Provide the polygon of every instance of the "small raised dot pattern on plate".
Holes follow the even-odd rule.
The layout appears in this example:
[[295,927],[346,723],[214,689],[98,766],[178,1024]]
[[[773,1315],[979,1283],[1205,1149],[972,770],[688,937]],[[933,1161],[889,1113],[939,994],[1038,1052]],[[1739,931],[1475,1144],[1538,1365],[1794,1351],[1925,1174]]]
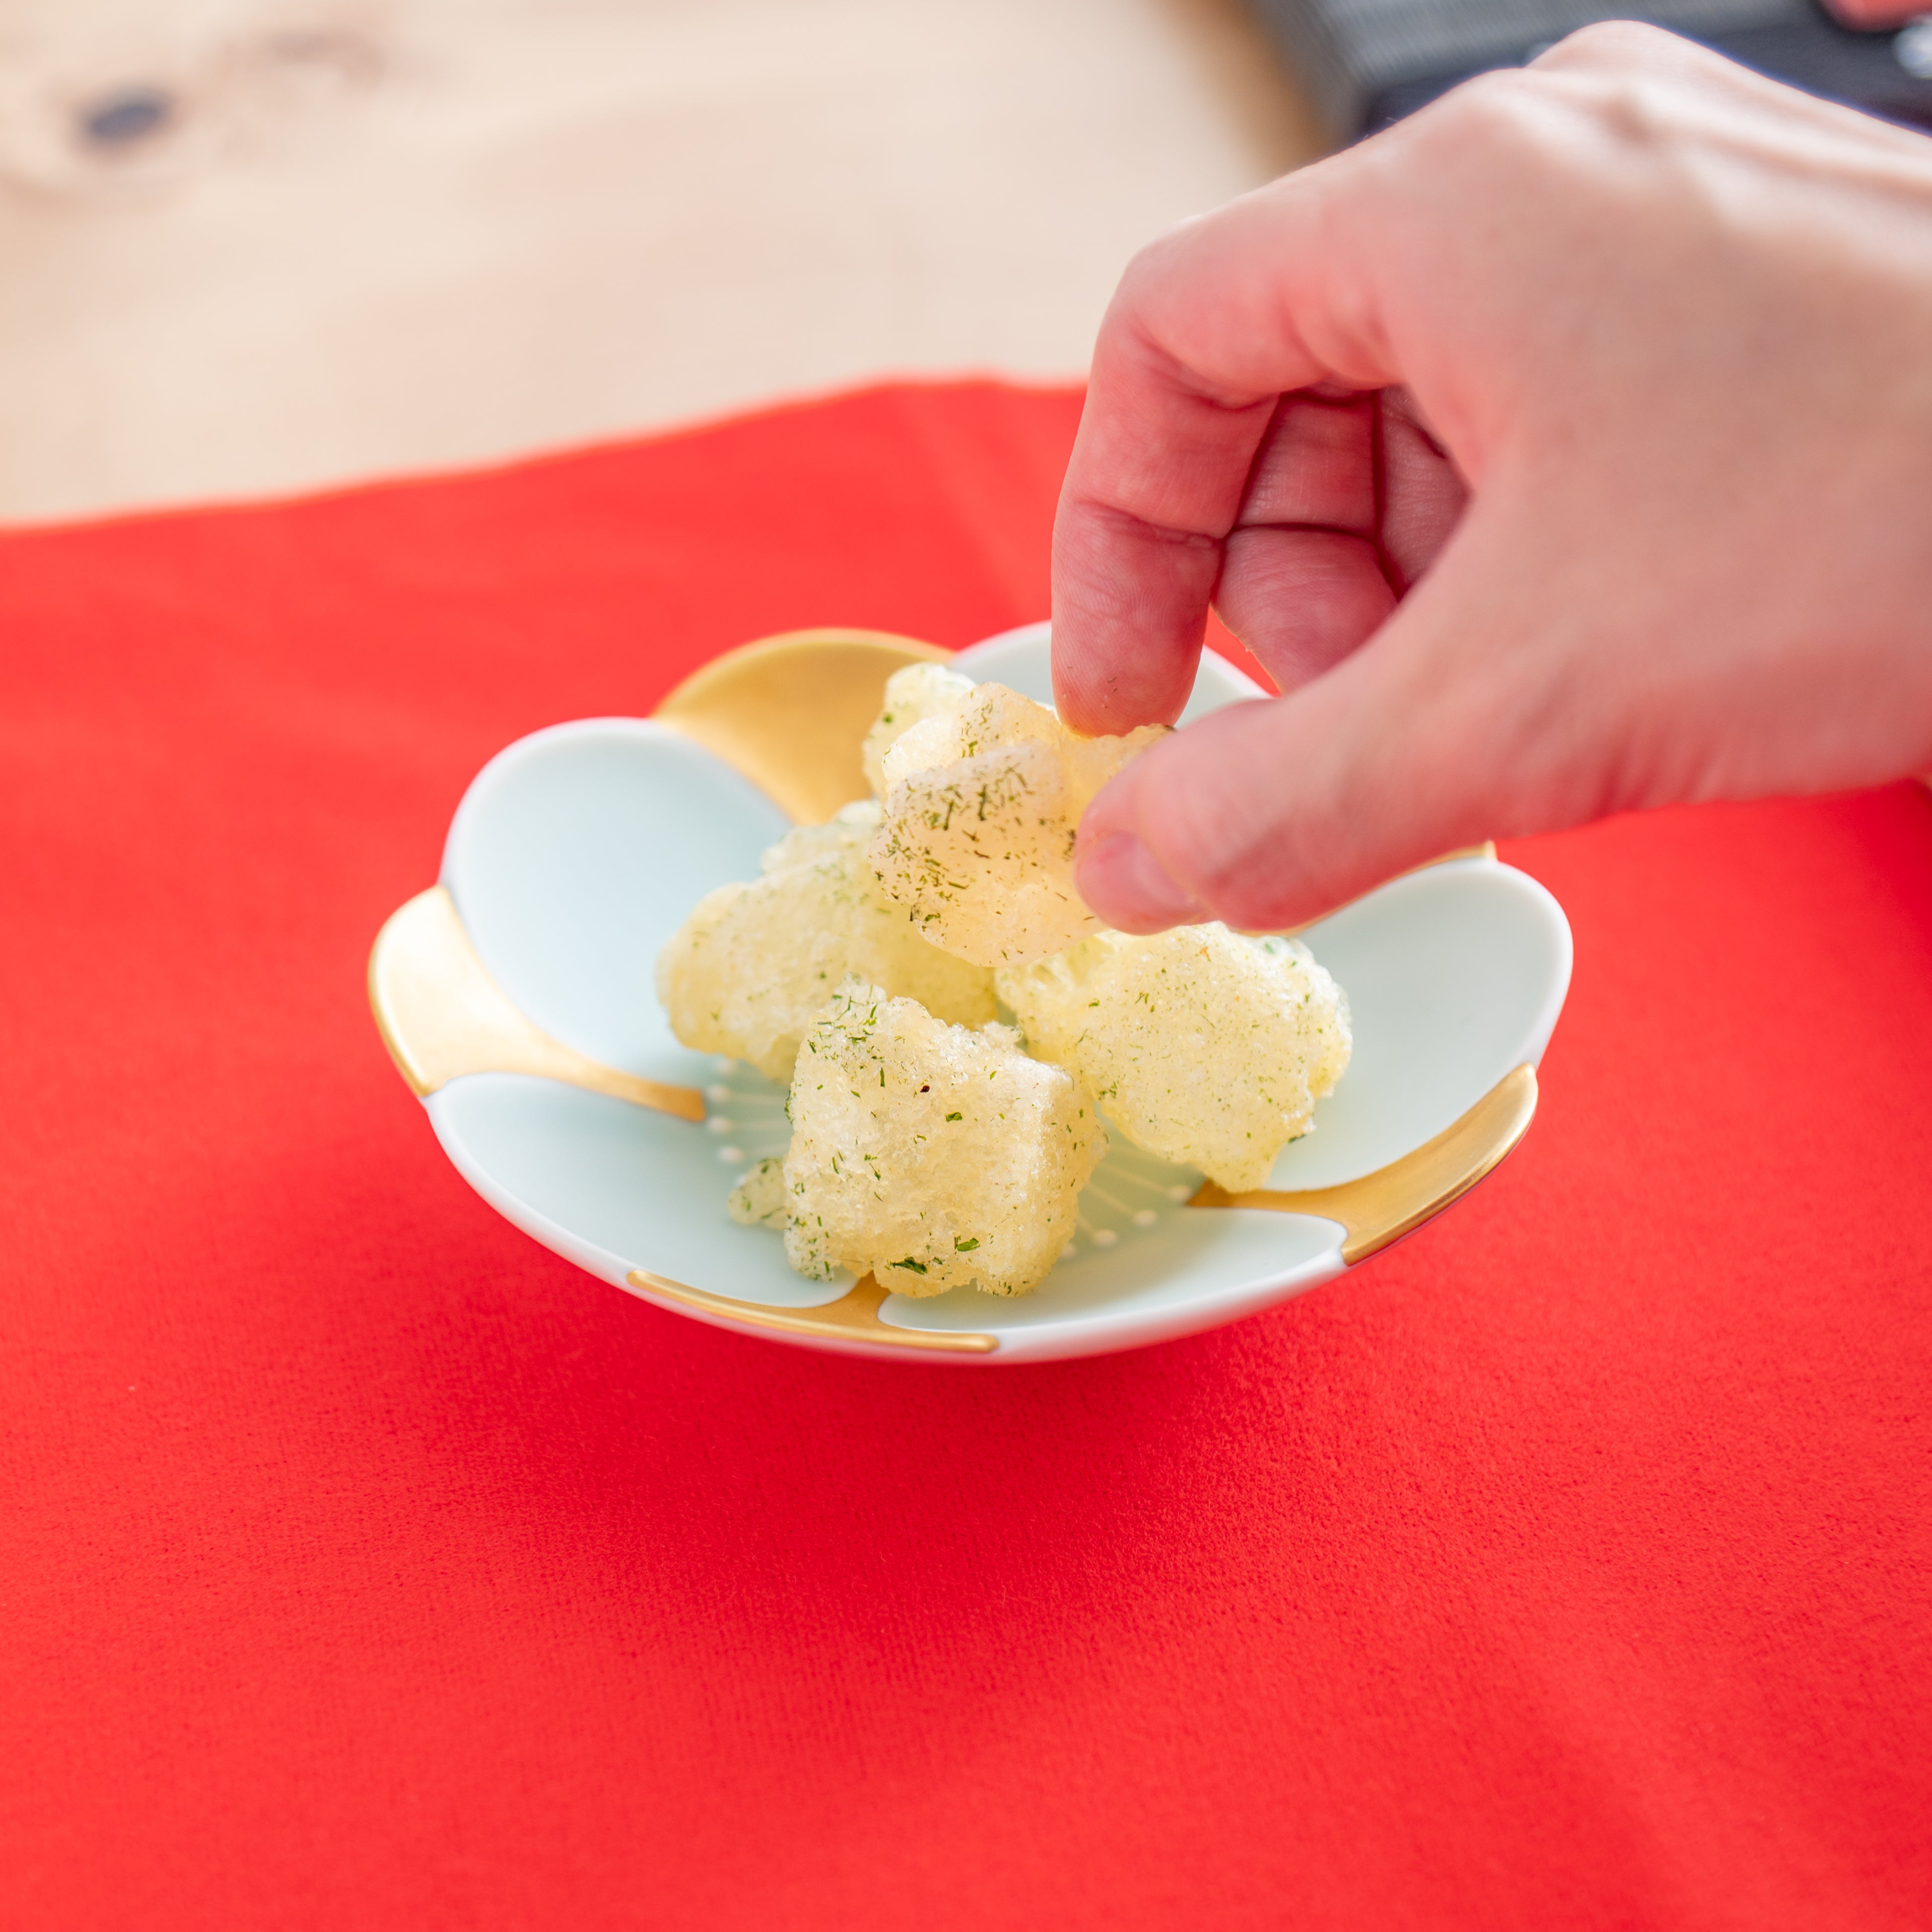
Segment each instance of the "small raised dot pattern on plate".
[[728,1145],[718,1149],[718,1157],[721,1162],[728,1165],[741,1165],[744,1163],[746,1157],[742,1150],[734,1146]]
[[715,1114],[708,1118],[705,1124],[709,1131],[721,1134],[727,1133],[731,1131],[734,1124],[728,1117]]

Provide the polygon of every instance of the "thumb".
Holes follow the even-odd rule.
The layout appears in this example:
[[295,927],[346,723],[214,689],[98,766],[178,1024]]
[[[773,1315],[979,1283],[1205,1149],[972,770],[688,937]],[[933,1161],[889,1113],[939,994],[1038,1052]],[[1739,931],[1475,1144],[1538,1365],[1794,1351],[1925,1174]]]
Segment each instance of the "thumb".
[[1591,661],[1592,647],[1544,598],[1525,596],[1520,574],[1505,610],[1485,608],[1483,572],[1438,567],[1358,651],[1290,696],[1226,706],[1160,742],[1126,766],[1090,805],[1080,829],[1076,866],[1082,896],[1104,921],[1131,933],[1216,918],[1240,930],[1280,932],[1306,922],[1403,870],[1490,837],[1577,824],[1619,802],[1609,758],[1620,736],[1612,700],[1579,701],[1561,667]]

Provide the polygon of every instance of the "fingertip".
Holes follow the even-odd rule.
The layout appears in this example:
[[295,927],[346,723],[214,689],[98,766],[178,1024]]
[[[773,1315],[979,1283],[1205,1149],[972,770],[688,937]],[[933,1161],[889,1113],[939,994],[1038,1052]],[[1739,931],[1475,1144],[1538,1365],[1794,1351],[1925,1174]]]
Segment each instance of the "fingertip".
[[1178,925],[1200,922],[1210,916],[1186,890],[1174,880],[1135,833],[1123,830],[1103,832],[1091,841],[1082,838],[1076,863],[1076,882],[1085,902],[1104,922],[1119,930],[1136,934],[1151,934]]
[[1064,501],[1055,531],[1053,559],[1052,656],[1056,704],[1069,726],[1085,736],[1120,734],[1148,723],[1173,723],[1191,692],[1220,553],[1218,544],[1183,532],[1162,532],[1096,506]]
[[[1116,620],[1096,622],[1084,613],[1065,612],[1056,604],[1051,647],[1054,706],[1067,727],[1082,736],[1118,736],[1148,724],[1174,724],[1191,695],[1199,657],[1199,644],[1149,646],[1146,637]],[[1109,640],[1106,647],[1095,642],[1096,631]]]
[[1076,668],[1064,668],[1056,654],[1053,676],[1054,706],[1067,728],[1083,738],[1124,736],[1144,724],[1172,724],[1178,718],[1191,693],[1193,666],[1188,666],[1184,681],[1174,678],[1092,674],[1090,658]]
[[[1099,916],[1124,932],[1141,934],[1216,920],[1246,932],[1288,929],[1352,896],[1334,889],[1364,827],[1360,815],[1346,814],[1338,824],[1320,729],[1307,730],[1306,697],[1232,705],[1162,742],[1132,762],[1090,805],[1080,834],[1076,874],[1082,894]],[[1310,867],[1311,838],[1325,862]]]
[[1063,647],[1060,638],[1072,627],[1057,615],[1053,626],[1052,674],[1054,706],[1060,718],[1070,730],[1084,738],[1102,736],[1120,730],[1113,721],[1120,706],[1117,678],[1096,674],[1094,654],[1072,646]]

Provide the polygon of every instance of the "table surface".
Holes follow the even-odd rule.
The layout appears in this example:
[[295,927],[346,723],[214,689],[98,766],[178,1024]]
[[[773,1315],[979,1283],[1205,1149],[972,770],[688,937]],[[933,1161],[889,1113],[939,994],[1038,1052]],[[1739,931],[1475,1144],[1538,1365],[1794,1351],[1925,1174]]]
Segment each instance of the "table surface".
[[[70,517],[110,507],[242,496],[557,448],[892,372],[989,370],[1063,381],[1084,370],[1100,314],[1130,256],[1160,230],[1265,181],[1317,151],[1312,128],[1240,0],[7,0],[0,33],[0,521]],[[172,113],[144,142],[77,142],[95,103],[162,99]]]
[[1921,789],[1647,816],[1508,848],[1568,909],[1577,971],[1524,1146],[1457,1210],[1342,1282],[1220,1333],[1119,1358],[974,1375],[808,1354],[680,1320],[579,1274],[494,1216],[448,1167],[368,1021],[362,966],[380,920],[434,876],[444,825],[471,773],[508,739],[570,716],[638,712],[718,650],[801,624],[852,622],[962,644],[1044,610],[1046,537],[1078,398],[983,386],[891,388],[652,444],[320,501],[0,538],[0,1923],[28,1928],[1900,1928],[1932,1922],[1932,1477],[1926,1408],[1932,1334],[1932,802]]

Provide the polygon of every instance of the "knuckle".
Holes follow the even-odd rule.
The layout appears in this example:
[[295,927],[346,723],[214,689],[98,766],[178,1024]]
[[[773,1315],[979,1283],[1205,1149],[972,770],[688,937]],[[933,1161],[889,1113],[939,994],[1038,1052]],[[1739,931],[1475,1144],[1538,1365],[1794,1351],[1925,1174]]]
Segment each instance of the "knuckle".
[[1546,71],[1580,68],[1619,70],[1634,67],[1648,68],[1666,55],[1673,58],[1684,44],[1666,31],[1646,22],[1624,20],[1590,23],[1569,34],[1533,62],[1534,68]]
[[1430,170],[1459,170],[1491,158],[1512,155],[1526,146],[1541,146],[1547,139],[1549,89],[1527,70],[1506,69],[1483,74],[1463,82],[1414,116],[1411,122],[1415,143],[1424,151],[1420,158]]
[[1141,247],[1130,260],[1120,280],[1115,306],[1134,310],[1143,306],[1149,296],[1166,289],[1184,270],[1196,224],[1190,222],[1169,230]]
[[1676,111],[1670,71],[1698,51],[1658,29],[1636,22],[1606,22],[1580,30],[1528,67],[1498,70],[1468,80],[1412,118],[1428,166],[1445,175],[1473,171],[1485,178],[1506,172],[1521,194],[1533,197],[1560,179],[1592,172],[1608,146],[1654,146],[1668,133]]

